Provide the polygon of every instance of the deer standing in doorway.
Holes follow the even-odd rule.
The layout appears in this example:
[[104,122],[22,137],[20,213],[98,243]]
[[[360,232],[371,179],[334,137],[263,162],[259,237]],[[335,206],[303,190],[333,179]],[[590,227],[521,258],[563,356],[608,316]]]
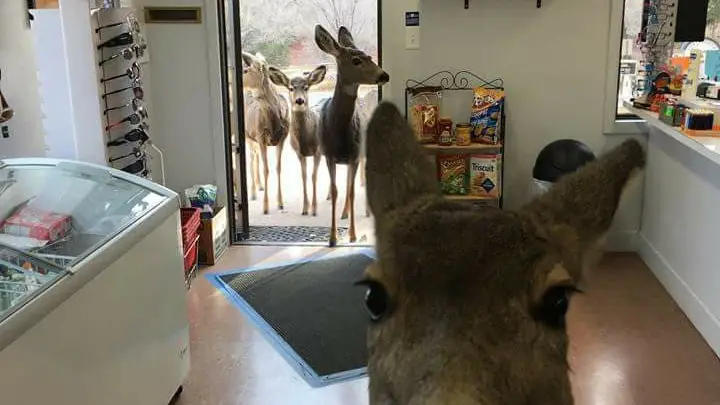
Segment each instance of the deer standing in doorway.
[[283,203],[281,177],[282,154],[285,141],[289,133],[289,126],[288,107],[286,99],[279,94],[270,79],[269,67],[265,59],[259,55],[255,56],[242,52],[242,58],[245,65],[243,69],[243,86],[252,95],[245,101],[245,118],[246,136],[251,142],[252,197],[255,198],[256,180],[259,166],[257,157],[258,153],[263,163],[264,190],[261,183],[260,188],[264,191],[263,204],[263,214],[269,214],[268,180],[269,174],[267,148],[272,146],[277,148],[277,202],[279,211],[283,209]]
[[335,58],[337,66],[337,79],[333,97],[325,102],[321,109],[318,131],[322,151],[326,159],[331,182],[332,218],[331,223],[330,246],[335,246],[337,242],[336,209],[337,199],[336,168],[339,163],[348,166],[346,202],[350,218],[349,240],[351,243],[356,241],[354,206],[354,186],[361,150],[361,138],[360,119],[356,104],[359,85],[366,84],[382,85],[388,82],[390,78],[367,54],[357,48],[349,31],[344,27],[340,27],[337,41],[321,25],[315,27],[315,41],[319,48]]
[[631,175],[644,167],[644,152],[638,141],[628,141],[574,173],[566,175],[547,192],[516,211],[487,208],[477,210],[466,204],[444,198],[439,192],[435,171],[397,107],[382,102],[374,112],[367,131],[367,191],[375,220],[377,261],[367,269],[363,283],[369,288],[364,300],[371,320],[368,335],[370,405],[570,405],[574,404],[568,375],[566,314],[571,296],[576,293],[584,270],[594,264]]
[[327,66],[321,65],[310,72],[300,77],[290,78],[277,68],[270,67],[270,78],[273,83],[288,89],[290,96],[291,103],[290,142],[300,161],[303,187],[303,204],[302,215],[308,215],[307,170],[306,163],[307,157],[313,157],[312,186],[313,184],[311,212],[313,216],[317,216],[317,173],[321,156],[317,130],[319,115],[309,108],[309,91],[311,87],[320,83],[324,80],[327,70]]

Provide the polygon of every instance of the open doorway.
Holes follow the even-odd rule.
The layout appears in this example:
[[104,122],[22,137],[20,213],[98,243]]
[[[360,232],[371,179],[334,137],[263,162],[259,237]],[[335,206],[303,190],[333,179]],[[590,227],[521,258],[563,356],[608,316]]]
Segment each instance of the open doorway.
[[[243,83],[243,75],[258,62],[267,69],[278,69],[289,79],[310,77],[311,72],[323,64],[327,68],[322,81],[310,85],[306,95],[309,114],[321,114],[321,105],[334,95],[339,70],[335,58],[319,48],[315,40],[315,25],[320,24],[336,39],[341,26],[348,28],[356,46],[380,65],[380,0],[221,0],[221,56],[227,85],[225,99],[227,138],[228,188],[234,212],[231,216],[236,242],[264,244],[328,244],[331,228],[330,175],[324,156],[320,158],[315,185],[317,204],[313,211],[313,156],[306,158],[306,179],[307,205],[304,195],[301,164],[290,134],[276,146],[268,146],[266,156],[269,178],[265,184],[263,160],[256,142],[246,139],[245,134],[252,130],[252,114],[244,114],[254,94]],[[361,161],[355,177],[355,232],[357,244],[371,244],[374,233],[365,195],[364,167]],[[348,180],[348,165],[337,165],[336,184],[338,192],[336,213],[338,244],[350,243],[349,215],[343,216]],[[355,107],[362,121],[362,129],[380,98],[380,88],[376,85],[359,85]],[[287,86],[270,84],[288,112],[288,121],[298,116],[291,103],[291,94]],[[267,192],[269,204],[263,202]],[[282,194],[282,206],[278,203]]]

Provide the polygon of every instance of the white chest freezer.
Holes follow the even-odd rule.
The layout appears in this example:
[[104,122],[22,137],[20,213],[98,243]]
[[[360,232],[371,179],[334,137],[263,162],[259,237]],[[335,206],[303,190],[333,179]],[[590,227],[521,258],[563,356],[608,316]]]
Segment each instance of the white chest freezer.
[[16,405],[159,405],[168,403],[181,386],[189,370],[189,338],[178,195],[171,190],[124,172],[85,163],[48,159],[11,159],[0,162],[0,403]]

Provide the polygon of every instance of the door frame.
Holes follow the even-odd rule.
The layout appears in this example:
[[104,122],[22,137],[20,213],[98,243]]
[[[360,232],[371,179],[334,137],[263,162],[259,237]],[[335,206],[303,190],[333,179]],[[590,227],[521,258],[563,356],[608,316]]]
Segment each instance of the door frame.
[[[231,122],[232,120],[229,103],[228,74],[227,61],[228,63],[226,12],[224,0],[217,0],[221,75],[221,93],[223,101],[222,109],[225,141],[225,157],[227,196],[227,203],[229,219],[229,228],[231,235],[231,244],[240,244],[249,237],[248,187],[247,174],[245,126],[244,113],[244,90],[242,80],[242,73],[237,74],[238,68],[242,66],[242,53],[241,44],[242,37],[240,23],[240,0],[227,0],[232,6],[234,58],[236,73],[232,84],[236,97],[235,101],[236,107],[235,111],[238,125],[238,143],[235,151],[233,151]],[[382,10],[383,0],[377,0],[377,30],[378,64],[381,68],[383,59]],[[238,161],[240,201],[236,201],[235,194],[233,163],[233,153],[238,153]],[[240,223],[242,227],[238,232],[238,220],[237,216],[238,202],[241,214]],[[383,91],[382,86],[378,86],[378,101],[382,101]]]

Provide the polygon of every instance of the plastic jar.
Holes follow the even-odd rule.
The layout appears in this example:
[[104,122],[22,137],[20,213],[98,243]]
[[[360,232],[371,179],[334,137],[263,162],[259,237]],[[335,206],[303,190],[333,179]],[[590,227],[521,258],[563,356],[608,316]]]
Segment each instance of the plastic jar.
[[455,137],[455,141],[456,145],[461,146],[466,146],[471,145],[471,128],[470,124],[466,123],[458,123],[456,126]]
[[453,135],[452,128],[453,124],[451,119],[446,117],[441,117],[438,123],[439,131],[438,140],[438,144],[442,146],[451,146],[453,143]]

